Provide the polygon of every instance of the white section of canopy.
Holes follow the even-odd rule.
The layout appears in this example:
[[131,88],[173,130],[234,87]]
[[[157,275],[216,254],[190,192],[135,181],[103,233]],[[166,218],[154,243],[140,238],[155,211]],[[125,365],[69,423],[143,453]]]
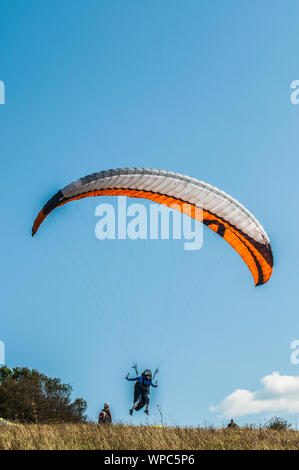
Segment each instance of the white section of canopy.
[[270,241],[264,229],[254,216],[241,204],[238,201],[219,189],[197,179],[169,171],[144,168],[123,168],[99,172],[80,179],[63,188],[62,192],[65,197],[74,197],[86,192],[108,189],[129,189],[146,191],[157,193],[176,198],[195,205],[216,215],[224,219],[241,230],[247,235],[256,241],[264,244],[269,245]]

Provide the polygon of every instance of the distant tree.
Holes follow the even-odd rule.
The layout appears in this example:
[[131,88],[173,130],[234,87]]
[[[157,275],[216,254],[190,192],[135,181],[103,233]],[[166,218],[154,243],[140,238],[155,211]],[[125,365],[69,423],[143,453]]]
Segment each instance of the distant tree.
[[86,422],[86,417],[85,413],[87,406],[87,402],[81,398],[71,401],[72,386],[68,384],[63,384],[59,378],[50,378],[34,369],[17,367],[12,370],[5,366],[0,368],[0,417],[24,423]]
[[291,428],[291,424],[284,418],[278,417],[273,417],[267,421],[265,425],[266,428],[269,429],[281,431],[282,430],[287,430]]

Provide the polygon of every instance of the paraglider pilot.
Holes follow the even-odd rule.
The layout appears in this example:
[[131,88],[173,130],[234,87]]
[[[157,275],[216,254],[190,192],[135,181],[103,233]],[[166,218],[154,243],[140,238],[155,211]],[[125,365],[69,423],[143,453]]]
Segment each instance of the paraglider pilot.
[[149,416],[149,410],[148,410],[150,399],[150,388],[151,386],[155,388],[158,387],[157,382],[154,384],[152,381],[152,373],[150,369],[146,369],[141,375],[133,378],[129,378],[129,374],[127,374],[126,379],[129,381],[135,381],[134,392],[134,403],[132,407],[129,411],[130,415],[133,415],[133,410],[137,411],[145,406],[144,412]]

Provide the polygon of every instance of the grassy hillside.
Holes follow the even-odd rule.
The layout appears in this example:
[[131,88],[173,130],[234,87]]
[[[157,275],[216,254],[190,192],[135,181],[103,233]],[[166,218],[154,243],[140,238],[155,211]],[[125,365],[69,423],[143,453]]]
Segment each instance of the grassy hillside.
[[64,424],[59,425],[1,425],[0,440],[0,449],[103,449],[107,450],[136,449],[173,449],[177,450],[216,449],[299,449],[299,431],[289,430],[275,431],[277,430],[241,428],[231,429],[175,428],[142,426],[138,427],[121,425],[105,426],[99,426],[91,424]]

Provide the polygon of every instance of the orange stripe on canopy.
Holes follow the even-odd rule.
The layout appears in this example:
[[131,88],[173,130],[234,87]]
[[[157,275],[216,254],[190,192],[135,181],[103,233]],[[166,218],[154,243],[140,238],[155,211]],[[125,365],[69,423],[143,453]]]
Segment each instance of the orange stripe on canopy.
[[[199,210],[195,205],[176,198],[148,191],[128,189],[105,189],[91,191],[67,198],[60,203],[55,207],[61,207],[71,201],[78,200],[88,197],[109,196],[125,196],[135,198],[141,198],[150,200],[169,207],[178,210],[207,225],[210,229],[219,234],[235,249],[247,265],[253,276],[255,285],[260,285],[266,283],[271,276],[273,268],[258,249],[242,231],[228,223],[227,221],[205,210]],[[33,227],[33,234],[35,234],[43,221],[47,216],[42,208],[35,220]]]

